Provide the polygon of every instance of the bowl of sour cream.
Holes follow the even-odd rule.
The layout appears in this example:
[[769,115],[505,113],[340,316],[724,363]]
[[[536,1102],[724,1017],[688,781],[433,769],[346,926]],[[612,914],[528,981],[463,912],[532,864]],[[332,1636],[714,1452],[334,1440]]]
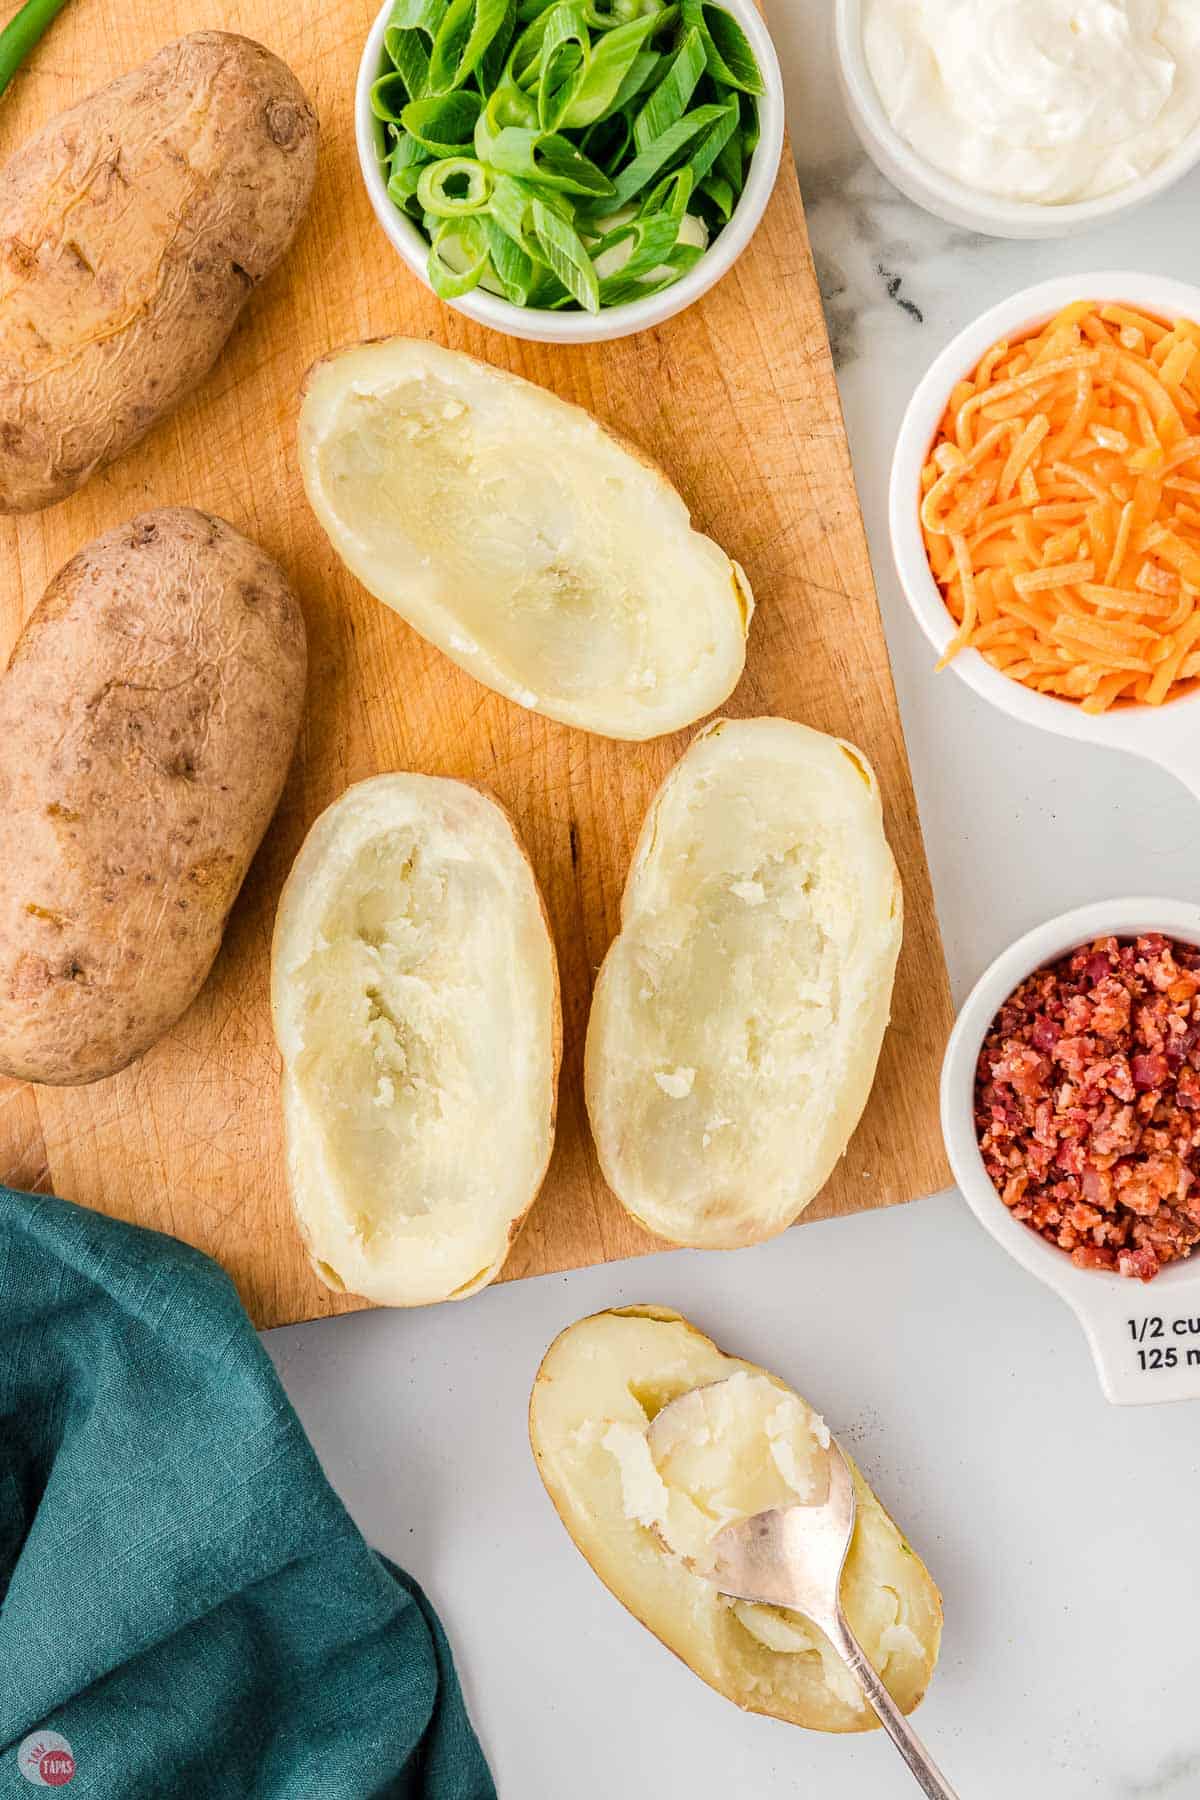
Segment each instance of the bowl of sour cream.
[[1200,0],[834,0],[837,59],[844,99],[861,142],[883,173],[909,198],[953,224],[995,236],[1026,239],[1064,236],[1126,211],[1170,186],[1200,162]]

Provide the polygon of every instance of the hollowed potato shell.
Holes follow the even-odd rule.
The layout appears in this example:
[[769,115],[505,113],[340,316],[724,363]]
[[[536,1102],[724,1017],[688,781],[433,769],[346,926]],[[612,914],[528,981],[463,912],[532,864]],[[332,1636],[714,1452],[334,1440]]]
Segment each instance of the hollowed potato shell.
[[[654,1532],[628,1516],[617,1465],[591,1428],[595,1421],[620,1421],[643,1430],[664,1406],[685,1392],[743,1371],[766,1377],[784,1393],[791,1392],[778,1378],[722,1351],[677,1312],[654,1306],[635,1306],[597,1314],[565,1329],[551,1345],[538,1371],[530,1401],[530,1438],[539,1473],[567,1531],[596,1574],[629,1611],[710,1686],[742,1708],[813,1729],[841,1733],[875,1729],[879,1723],[869,1707],[851,1704],[830,1686],[820,1653],[774,1652],[744,1628],[729,1603],[707,1581],[664,1552]],[[941,1597],[926,1569],[855,1467],[857,1523],[842,1579],[841,1598],[850,1624],[902,1710],[911,1712],[923,1697],[937,1659],[942,1621]],[[894,1606],[902,1626],[899,1647],[882,1654],[878,1622]]]
[[475,678],[510,699],[559,721],[614,738],[647,739],[690,723],[721,704],[741,677],[752,599],[744,574],[713,541],[693,530],[685,503],[657,467],[622,443],[585,411],[514,375],[427,341],[397,338],[347,347],[320,361],[308,375],[299,426],[300,465],[309,501],[337,553],[364,586]]
[[467,1296],[496,1276],[544,1177],[553,1142],[561,1027],[556,957],[538,886],[513,824],[496,800],[464,781],[395,773],[356,784],[319,817],[303,845],[281,896],[272,951],[272,1009],[283,1065],[283,1101],[288,1175],[293,1204],[315,1270],[327,1284],[387,1305],[416,1305]]
[[868,1097],[886,1024],[902,930],[902,895],[873,772],[855,747],[786,719],[760,718],[714,723],[699,735],[656,793],[642,828],[622,899],[621,928],[602,965],[593,995],[584,1060],[587,1109],[604,1175],[626,1209],[652,1232],[674,1243],[706,1248],[733,1248],[761,1240],[787,1227],[821,1189],[847,1145]]

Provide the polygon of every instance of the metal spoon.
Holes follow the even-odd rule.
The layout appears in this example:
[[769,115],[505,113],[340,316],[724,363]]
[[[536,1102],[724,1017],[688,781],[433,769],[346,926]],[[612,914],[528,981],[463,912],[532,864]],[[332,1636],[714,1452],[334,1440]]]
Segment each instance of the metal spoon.
[[830,1490],[823,1505],[797,1505],[767,1510],[724,1528],[712,1540],[714,1563],[702,1573],[725,1595],[745,1601],[794,1609],[820,1628],[861,1685],[876,1714],[929,1800],[958,1800],[955,1792],[939,1771],[850,1630],[840,1602],[841,1575],[853,1534],[856,1514],[854,1482],[849,1465],[836,1441],[831,1438],[829,1449]]

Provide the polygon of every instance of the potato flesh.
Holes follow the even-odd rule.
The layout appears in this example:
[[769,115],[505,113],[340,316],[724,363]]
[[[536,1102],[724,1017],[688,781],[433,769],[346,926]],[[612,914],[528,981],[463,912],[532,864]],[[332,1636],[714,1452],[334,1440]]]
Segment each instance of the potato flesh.
[[[824,1080],[837,1006],[838,948],[854,938],[858,896],[827,876],[832,864],[827,848],[768,820],[756,831],[753,801],[739,794],[726,806],[694,809],[656,908],[633,921],[625,944],[620,996],[634,1053],[618,1103],[644,1145],[643,1179],[655,1189],[678,1189],[680,1202],[736,1210],[748,1167],[772,1189],[787,1183],[793,1160],[789,1141],[813,1099],[814,1085]],[[762,1119],[778,1121],[781,1129],[764,1138]]]
[[[367,1243],[380,1225],[396,1234],[437,1211],[451,1230],[447,1208],[468,1215],[486,1201],[494,1172],[462,1152],[484,1116],[501,1139],[513,1128],[503,1046],[519,1040],[521,1007],[497,882],[491,872],[467,861],[425,857],[411,830],[390,832],[366,845],[354,860],[322,921],[320,947],[297,974],[305,993],[305,1046],[295,1067],[304,1102],[324,1117],[330,1168],[345,1191],[360,1195],[359,1231]],[[521,1147],[501,1142],[505,1159]]]
[[[791,1611],[726,1600],[697,1571],[713,1532],[768,1505],[819,1499],[828,1480],[824,1425],[797,1395],[763,1372],[723,1354],[678,1316],[645,1317],[636,1310],[587,1319],[563,1333],[546,1357],[531,1404],[531,1434],[542,1475],[576,1543],[613,1592],[702,1677],[738,1704],[824,1730],[870,1730],[876,1723],[857,1686],[818,1628]],[[929,1576],[857,1474],[859,1518],[843,1578],[842,1598],[851,1626],[905,1711],[920,1699],[936,1656],[941,1610]],[[654,1424],[662,1407],[688,1394],[684,1417],[673,1407],[666,1436]]]
[[401,341],[345,352],[317,368],[301,419],[302,460],[309,497],[340,554],[367,587],[477,677],[528,708],[617,737],[650,737],[701,716],[726,697],[741,671],[749,600],[731,563],[711,541],[694,532],[678,494],[581,412],[539,389],[448,351]]
[[[740,1370],[730,1378],[688,1391],[641,1430],[613,1422],[600,1441],[619,1464],[625,1512],[660,1537],[665,1550],[702,1575],[712,1566],[712,1537],[726,1526],[770,1508],[819,1503],[828,1491],[828,1428],[801,1400],[763,1375]],[[740,1626],[770,1652],[818,1659],[829,1689],[853,1711],[865,1705],[861,1690],[822,1631],[793,1610],[733,1600],[727,1604]],[[890,1594],[872,1607],[871,1621],[881,1632],[895,1624],[898,1607]]]
[[[825,1179],[867,1095],[861,1086],[844,1135],[823,1150],[866,1044],[868,1084],[884,1023],[899,936],[898,891],[886,842],[863,779],[839,744],[787,721],[754,720],[718,726],[702,736],[661,790],[644,830],[625,898],[621,933],[609,953],[598,985],[588,1043],[588,1105],[606,1174],[622,1200],[650,1228],[679,1242],[724,1244],[753,1240],[789,1223]],[[784,754],[792,733],[820,746],[818,763]],[[862,992],[871,979],[882,985],[882,996]],[[719,754],[718,733],[733,753]]]
[[615,528],[613,518],[591,500],[619,482],[584,442],[568,460],[555,437],[514,439],[510,415],[502,407],[470,406],[442,380],[432,377],[407,382],[384,396],[361,394],[348,403],[343,431],[323,453],[323,475],[350,529],[384,547],[440,561],[445,585],[455,591],[458,632],[466,648],[482,644],[532,708],[543,695],[567,700],[605,689],[633,707],[660,685],[688,683],[713,644],[670,629],[675,619],[652,600],[676,578],[651,543]]
[[[532,879],[498,807],[460,784],[428,781],[428,789],[458,788],[475,808],[486,808],[508,839],[508,857],[473,838],[448,814],[380,805],[376,819],[343,837],[334,818],[308,868],[300,858],[280,918],[303,905],[303,926],[281,928],[274,975],[297,1203],[323,1273],[375,1299],[405,1303],[442,1298],[494,1270],[507,1249],[509,1232],[534,1195],[550,1150],[553,1111],[555,986],[552,953]],[[382,777],[374,789],[395,781],[422,784],[425,777]]]

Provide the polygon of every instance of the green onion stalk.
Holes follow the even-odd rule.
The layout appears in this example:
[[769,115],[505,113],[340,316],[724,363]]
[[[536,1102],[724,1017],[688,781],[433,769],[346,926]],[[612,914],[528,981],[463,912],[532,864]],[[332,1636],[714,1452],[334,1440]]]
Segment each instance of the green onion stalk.
[[15,73],[30,54],[66,4],[68,0],[27,0],[0,33],[0,95],[6,89]]

